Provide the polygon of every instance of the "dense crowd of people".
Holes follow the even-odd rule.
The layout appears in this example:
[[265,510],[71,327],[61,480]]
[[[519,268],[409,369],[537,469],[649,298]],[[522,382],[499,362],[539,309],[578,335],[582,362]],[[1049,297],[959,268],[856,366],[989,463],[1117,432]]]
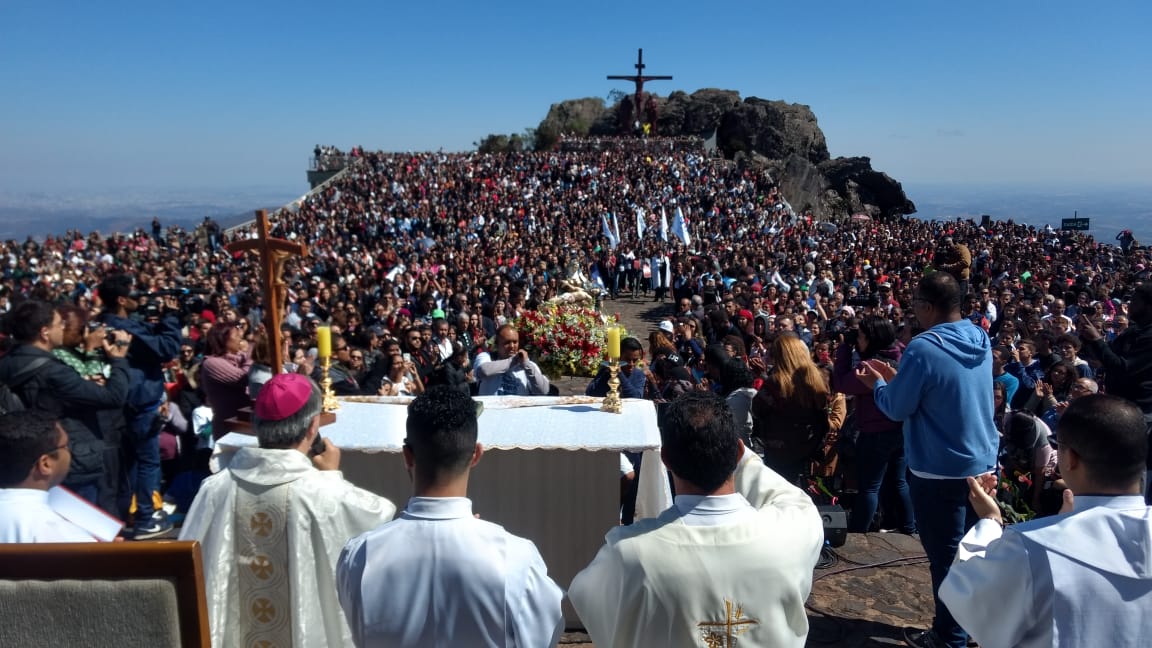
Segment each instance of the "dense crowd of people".
[[[631,146],[565,139],[559,151],[500,154],[389,153],[317,147],[316,158],[348,165],[339,176],[272,217],[272,236],[307,244],[307,256],[285,260],[284,371],[321,377],[315,362],[318,327],[332,326],[332,378],[336,394],[418,395],[442,385],[465,394],[547,394],[550,382],[519,344],[515,318],[555,297],[570,276],[584,276],[603,302],[633,297],[667,304],[667,315],[656,330],[625,342],[624,395],[673,403],[685,393],[712,392],[724,399],[740,440],[790,483],[824,475],[855,497],[850,526],[855,532],[884,528],[922,535],[938,591],[967,527],[968,475],[998,475],[997,496],[1013,521],[1058,513],[1067,484],[1049,438],[1075,400],[1101,391],[1129,400],[1152,421],[1152,253],[1127,236],[1115,247],[1081,234],[1006,222],[848,219],[829,223],[792,208],[768,174],[709,156],[693,141],[648,139]],[[257,258],[228,252],[226,244],[255,236],[251,225],[224,231],[208,219],[191,232],[171,227],[108,235],[80,232],[4,244],[0,310],[10,314],[0,381],[20,382],[18,356],[56,355],[52,403],[27,405],[51,411],[65,421],[74,464],[65,483],[123,520],[135,514],[137,537],[148,538],[172,528],[152,494],[165,484],[177,511],[187,511],[214,442],[273,377]],[[934,635],[912,641],[962,643],[963,632],[938,602]],[[956,403],[977,423],[958,432]],[[596,377],[587,393],[602,394],[605,379]],[[952,449],[966,461],[945,461],[941,450]]]

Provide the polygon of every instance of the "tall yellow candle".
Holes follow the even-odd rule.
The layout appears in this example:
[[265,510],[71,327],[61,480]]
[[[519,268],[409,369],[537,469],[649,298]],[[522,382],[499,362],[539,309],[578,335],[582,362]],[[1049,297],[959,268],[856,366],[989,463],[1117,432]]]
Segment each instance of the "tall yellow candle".
[[620,347],[621,335],[620,328],[614,326],[607,329],[606,336],[607,355],[610,360],[618,360],[621,355]]
[[318,356],[322,358],[326,358],[331,356],[331,328],[327,326],[321,326],[317,328],[317,340]]

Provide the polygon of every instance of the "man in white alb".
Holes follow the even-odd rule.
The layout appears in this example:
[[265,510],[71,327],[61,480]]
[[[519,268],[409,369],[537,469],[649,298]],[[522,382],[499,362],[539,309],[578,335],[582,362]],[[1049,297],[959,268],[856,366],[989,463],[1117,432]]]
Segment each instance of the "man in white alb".
[[344,544],[351,538],[392,518],[395,505],[344,480],[339,470],[340,451],[330,441],[318,439],[322,392],[303,374],[279,374],[264,384],[254,405],[254,422],[260,448],[242,448],[230,457],[222,455],[222,471],[205,480],[189,512],[180,539],[202,542],[213,648],[268,646],[304,648],[350,645],[352,639],[335,595],[335,563]]
[[999,507],[982,487],[995,485],[994,479],[969,478],[970,498],[980,519],[961,541],[956,558],[938,593],[956,620],[982,647],[1013,646],[1028,648],[1059,646],[1095,646],[1126,647],[1147,646],[1152,635],[1152,507],[1145,506],[1141,488],[1148,441],[1143,412],[1132,403],[1114,396],[1092,395],[1074,399],[1059,420],[1055,439],[1060,472],[1067,485],[1063,513],[1003,528]]
[[533,542],[510,534],[501,527],[474,517],[467,491],[470,470],[479,461],[484,449],[477,441],[477,418],[474,400],[449,386],[436,386],[419,396],[409,407],[403,456],[414,484],[414,495],[399,518],[350,541],[341,556],[336,573],[339,597],[357,647],[421,647],[426,646],[536,648],[555,646],[562,630],[561,590],[549,577],[542,559]]
[[39,410],[23,410],[0,415],[0,543],[94,542],[95,538],[84,530],[60,516],[48,505],[49,489],[59,485],[68,473],[71,460],[67,434],[52,415]]
[[[804,607],[823,540],[823,525],[810,497],[756,460],[747,458],[725,401],[710,393],[694,392],[670,402],[661,430],[663,462],[671,473],[677,494],[674,506],[656,518],[612,529],[594,561],[574,578],[568,594],[597,648],[683,647],[748,645],[802,648],[809,630]],[[737,487],[748,489],[752,503]]]

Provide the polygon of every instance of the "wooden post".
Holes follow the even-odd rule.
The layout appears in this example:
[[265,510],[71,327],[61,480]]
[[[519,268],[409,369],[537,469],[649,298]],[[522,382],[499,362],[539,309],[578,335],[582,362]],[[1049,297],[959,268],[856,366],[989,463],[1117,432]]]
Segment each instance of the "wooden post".
[[282,239],[271,238],[269,234],[268,216],[265,210],[256,210],[257,238],[231,243],[225,246],[228,252],[255,251],[259,257],[264,315],[263,323],[271,346],[273,376],[281,373],[284,363],[282,355],[282,333],[280,328],[286,293],[286,285],[282,279],[283,263],[291,256],[303,256],[308,252],[305,245]]

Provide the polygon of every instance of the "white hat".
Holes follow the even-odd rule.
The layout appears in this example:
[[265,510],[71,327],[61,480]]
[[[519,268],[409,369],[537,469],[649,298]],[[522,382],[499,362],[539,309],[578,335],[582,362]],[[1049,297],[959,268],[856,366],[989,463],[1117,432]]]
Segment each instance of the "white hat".
[[674,327],[671,321],[665,320],[660,323],[659,328],[661,330],[668,333],[674,333]]
[[840,309],[840,313],[848,315],[850,317],[855,317],[855,313],[854,309],[850,306],[844,306]]

